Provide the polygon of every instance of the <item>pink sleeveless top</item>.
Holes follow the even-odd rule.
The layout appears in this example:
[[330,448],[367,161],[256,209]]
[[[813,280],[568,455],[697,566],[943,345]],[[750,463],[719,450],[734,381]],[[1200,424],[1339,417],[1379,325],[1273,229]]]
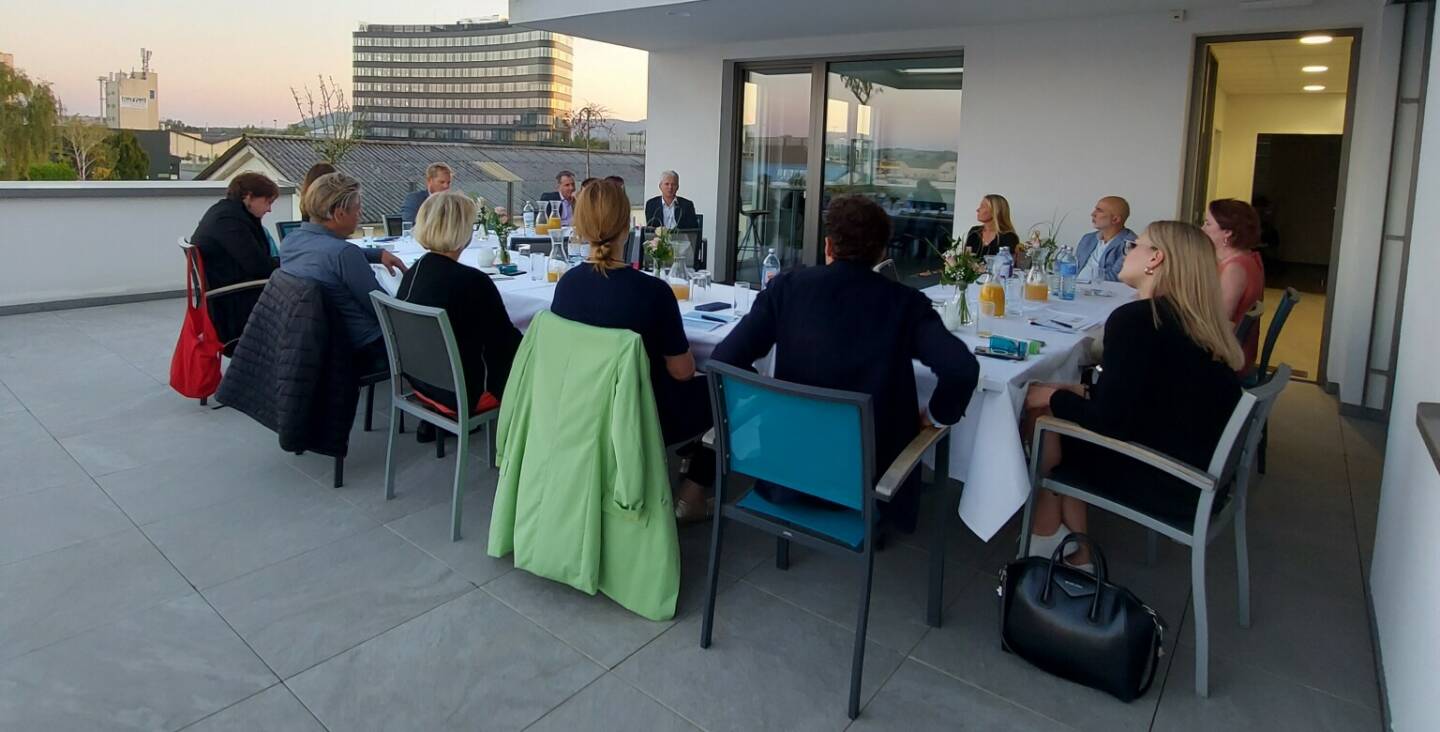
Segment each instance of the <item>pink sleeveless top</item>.
[[[1245,253],[1233,255],[1219,263],[1217,272],[1222,273],[1230,266],[1237,265],[1244,270],[1246,277],[1245,289],[1230,318],[1232,323],[1238,325],[1243,316],[1258,302],[1263,299],[1265,277],[1263,263],[1258,253],[1251,251]],[[1241,344],[1247,364],[1255,364],[1261,330],[1258,326],[1253,328],[1245,342]]]

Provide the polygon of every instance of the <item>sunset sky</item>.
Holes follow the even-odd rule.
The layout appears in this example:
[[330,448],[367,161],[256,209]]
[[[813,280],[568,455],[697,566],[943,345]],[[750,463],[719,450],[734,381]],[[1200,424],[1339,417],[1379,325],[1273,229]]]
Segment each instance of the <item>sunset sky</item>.
[[[15,64],[33,79],[50,82],[69,113],[96,115],[101,111],[97,77],[109,72],[139,69],[141,47],[152,50],[152,67],[160,76],[160,115],[196,125],[286,125],[299,119],[289,88],[315,85],[317,73],[332,76],[348,93],[351,81],[351,33],[362,23],[446,23],[507,12],[505,0],[431,0],[413,5],[375,0],[322,3],[311,0],[246,0],[232,4],[198,4],[176,0],[52,0],[46,3],[0,0],[0,52],[15,54]],[[576,103],[598,102],[609,108],[614,119],[636,120],[646,117],[646,53],[636,50],[575,39],[574,95]]]

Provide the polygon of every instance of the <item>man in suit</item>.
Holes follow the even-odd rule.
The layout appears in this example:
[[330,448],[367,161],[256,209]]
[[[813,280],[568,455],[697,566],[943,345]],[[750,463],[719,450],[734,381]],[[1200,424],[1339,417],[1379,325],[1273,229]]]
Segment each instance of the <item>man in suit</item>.
[[[835,197],[826,211],[825,266],[800,268],[778,275],[760,294],[750,312],[712,353],[715,360],[746,368],[776,347],[775,378],[807,385],[868,393],[873,399],[876,480],[926,424],[955,424],[963,415],[978,382],[979,365],[963,341],[948,332],[927,297],[919,291],[889,280],[871,269],[881,258],[890,237],[890,219],[879,205],[861,195]],[[897,530],[913,531],[918,513],[918,489],[907,485],[885,509],[885,517]],[[937,384],[925,410],[918,403],[912,360],[917,359],[936,374]],[[771,500],[797,500],[784,488],[764,486]]]
[[679,186],[678,173],[672,170],[662,172],[659,188],[661,195],[648,199],[645,205],[645,213],[646,227],[665,227],[675,229],[700,229],[693,202],[677,195]]
[[401,215],[403,221],[415,223],[418,215],[419,208],[430,195],[445,191],[450,189],[453,177],[453,170],[446,164],[439,161],[428,166],[426,170],[426,185],[424,189],[414,191],[408,194],[403,203]]
[[567,170],[562,170],[556,176],[556,190],[542,194],[540,199],[542,202],[561,201],[561,223],[565,226],[571,225],[574,211],[576,186],[574,172]]
[[1082,282],[1119,281],[1119,273],[1125,257],[1127,243],[1135,240],[1138,235],[1124,226],[1130,214],[1128,202],[1120,196],[1106,196],[1099,200],[1092,212],[1091,219],[1095,230],[1082,236],[1076,247],[1076,261],[1079,268],[1077,280]]

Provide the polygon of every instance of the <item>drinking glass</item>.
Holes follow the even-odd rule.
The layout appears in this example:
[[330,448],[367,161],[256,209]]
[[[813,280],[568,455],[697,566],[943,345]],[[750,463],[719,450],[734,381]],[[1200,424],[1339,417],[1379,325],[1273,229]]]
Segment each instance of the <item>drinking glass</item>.
[[692,302],[699,303],[708,302],[710,297],[710,274],[705,270],[698,270],[691,274],[691,298]]
[[747,314],[750,306],[751,288],[751,283],[744,281],[737,281],[734,285],[734,293],[733,308],[737,316],[742,316]]
[[374,226],[363,226],[364,236],[364,244],[368,247],[373,245]]
[[412,241],[414,224],[415,223],[407,221],[402,223],[402,239],[406,241]]

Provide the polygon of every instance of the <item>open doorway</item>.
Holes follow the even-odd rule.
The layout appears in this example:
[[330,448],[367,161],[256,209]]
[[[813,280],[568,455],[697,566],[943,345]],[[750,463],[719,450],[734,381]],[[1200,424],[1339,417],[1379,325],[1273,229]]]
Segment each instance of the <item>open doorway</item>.
[[1209,200],[1230,197],[1251,203],[1260,215],[1266,279],[1261,334],[1265,334],[1286,289],[1293,287],[1301,296],[1277,340],[1271,364],[1290,363],[1296,378],[1315,381],[1323,377],[1323,349],[1328,329],[1326,303],[1331,291],[1334,243],[1339,227],[1340,196],[1352,105],[1351,83],[1355,37],[1342,31],[1199,39],[1184,201],[1187,217],[1199,221]]

